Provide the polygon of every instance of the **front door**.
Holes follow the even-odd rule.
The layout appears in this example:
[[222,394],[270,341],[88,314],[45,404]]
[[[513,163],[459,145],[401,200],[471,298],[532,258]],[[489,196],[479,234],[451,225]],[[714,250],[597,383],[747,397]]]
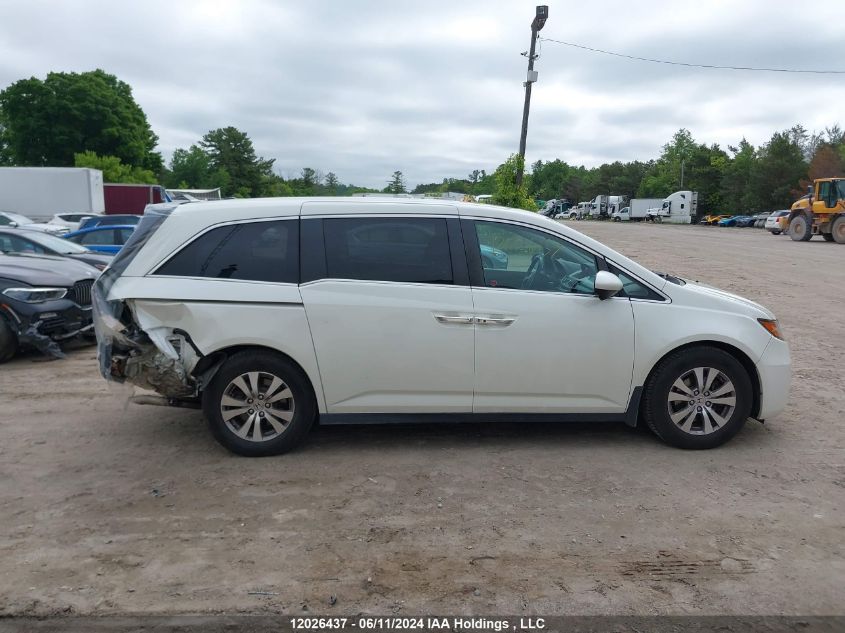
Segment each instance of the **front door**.
[[479,220],[464,222],[464,233],[473,232],[468,241],[479,253],[484,278],[473,284],[473,296],[477,324],[476,334],[474,412],[619,413],[626,411],[631,389],[634,348],[634,326],[632,306],[628,298],[613,298],[602,301],[594,293],[594,282],[599,263],[595,254],[559,236],[519,224]]
[[[394,217],[333,217],[320,219],[325,247],[325,270],[301,285],[301,293],[313,338],[328,414],[472,412],[474,329],[471,291],[466,280],[457,279],[451,257],[450,232],[459,233],[458,218],[404,216]],[[451,235],[452,243],[460,242],[460,235]]]

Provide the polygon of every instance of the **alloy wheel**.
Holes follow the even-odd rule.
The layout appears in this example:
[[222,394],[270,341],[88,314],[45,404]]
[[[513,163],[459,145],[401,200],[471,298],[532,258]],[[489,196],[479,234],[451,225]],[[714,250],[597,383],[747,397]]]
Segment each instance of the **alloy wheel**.
[[691,435],[707,435],[715,432],[724,427],[730,420],[736,407],[737,394],[734,384],[724,372],[711,367],[697,367],[683,373],[670,387],[667,403],[669,417],[680,430]]
[[255,371],[242,374],[233,379],[224,390],[221,398],[220,409],[223,421],[231,432],[242,439],[255,442],[264,442],[277,438],[286,431],[294,415],[295,405],[293,394],[287,384],[279,377],[271,373]]

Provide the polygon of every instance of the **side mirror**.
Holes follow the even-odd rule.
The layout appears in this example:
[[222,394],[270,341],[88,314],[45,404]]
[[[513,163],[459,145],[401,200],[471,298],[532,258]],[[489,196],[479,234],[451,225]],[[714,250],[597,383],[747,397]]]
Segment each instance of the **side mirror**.
[[17,222],[11,221],[8,226],[15,228],[19,226]]
[[612,273],[607,271],[599,271],[596,276],[594,285],[596,294],[601,301],[612,297],[622,290],[623,285],[619,277]]

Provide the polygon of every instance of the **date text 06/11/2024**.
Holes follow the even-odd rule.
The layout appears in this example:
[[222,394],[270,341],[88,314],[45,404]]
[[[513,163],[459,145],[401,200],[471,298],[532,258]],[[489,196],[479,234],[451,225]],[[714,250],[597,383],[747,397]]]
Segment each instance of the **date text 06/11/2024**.
[[396,617],[360,616],[356,618],[338,617],[295,617],[288,620],[293,631],[318,631],[352,629],[363,631],[431,631],[435,630],[465,632],[539,631],[545,629],[545,620],[541,618],[532,618],[520,617],[515,621],[502,618],[468,617]]

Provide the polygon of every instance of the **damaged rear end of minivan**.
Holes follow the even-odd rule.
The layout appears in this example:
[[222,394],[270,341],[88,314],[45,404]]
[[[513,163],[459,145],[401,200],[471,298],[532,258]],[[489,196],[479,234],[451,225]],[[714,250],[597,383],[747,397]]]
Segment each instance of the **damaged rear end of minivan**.
[[179,205],[175,204],[149,205],[133,234],[95,284],[92,290],[93,321],[97,339],[100,372],[107,381],[123,384],[128,383],[145,390],[156,392],[160,396],[135,396],[136,401],[147,404],[165,404],[173,406],[198,406],[202,381],[194,373],[203,357],[191,340],[189,334],[177,328],[165,327],[132,299],[123,299],[115,291],[115,286],[134,259]]

